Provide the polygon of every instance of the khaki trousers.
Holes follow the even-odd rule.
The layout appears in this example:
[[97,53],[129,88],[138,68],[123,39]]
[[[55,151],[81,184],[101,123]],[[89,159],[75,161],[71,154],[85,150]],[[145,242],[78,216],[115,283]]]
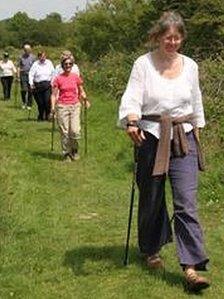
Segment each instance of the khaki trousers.
[[76,153],[78,149],[78,144],[77,140],[80,139],[80,135],[81,129],[80,121],[81,103],[77,102],[79,103],[77,103],[73,105],[57,105],[57,120],[61,135],[61,143],[63,155]]

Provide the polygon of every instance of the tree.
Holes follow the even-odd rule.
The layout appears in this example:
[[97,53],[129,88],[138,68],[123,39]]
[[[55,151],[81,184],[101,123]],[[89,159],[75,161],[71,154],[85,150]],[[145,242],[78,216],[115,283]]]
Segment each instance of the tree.
[[4,22],[0,22],[0,48],[3,48],[7,46],[9,42],[9,38],[8,34],[7,29]]
[[[192,55],[197,56],[203,58],[215,55],[222,52],[224,41],[224,0],[188,0],[184,1],[164,0],[154,0],[153,3],[156,11],[161,13],[161,12],[169,9],[176,10],[181,13],[186,23],[188,33],[188,38],[185,47],[186,52]],[[158,18],[158,12],[156,16]]]
[[73,22],[74,26],[74,39],[79,45],[82,51],[88,54],[91,60],[96,60],[112,49],[119,51],[133,51],[141,42],[141,32],[139,32],[141,19],[144,15],[152,6],[151,4],[143,0],[131,0],[127,1],[121,0],[102,0],[93,6],[90,6],[86,12],[78,13]]
[[64,28],[61,16],[57,13],[52,13],[46,16],[46,18],[39,21],[32,34],[32,37],[35,41],[35,43],[43,45],[58,46],[65,44],[66,38],[64,30]]
[[18,12],[10,19],[6,22],[8,30],[8,31],[12,33],[13,39],[11,41],[14,46],[19,47],[26,41],[32,42],[31,39],[32,33],[37,23],[38,22],[34,19],[29,18],[27,14],[24,12]]

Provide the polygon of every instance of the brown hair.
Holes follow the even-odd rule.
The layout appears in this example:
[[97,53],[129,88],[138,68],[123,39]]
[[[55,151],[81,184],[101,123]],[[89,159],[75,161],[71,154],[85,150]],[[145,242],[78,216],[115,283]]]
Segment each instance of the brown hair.
[[158,41],[158,38],[166,32],[171,26],[175,26],[183,38],[184,40],[186,37],[186,30],[185,25],[183,19],[179,13],[172,11],[166,11],[168,12],[164,12],[161,17],[157,20],[155,24],[151,29],[149,32],[149,39],[150,43],[152,46],[156,46]]
[[42,51],[39,51],[37,55],[39,59],[42,55],[44,55],[46,56],[46,52],[44,50],[40,50]]

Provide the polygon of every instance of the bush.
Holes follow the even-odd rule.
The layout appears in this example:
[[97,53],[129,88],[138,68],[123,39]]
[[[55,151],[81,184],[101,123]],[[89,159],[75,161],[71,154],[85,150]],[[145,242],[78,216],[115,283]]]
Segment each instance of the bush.
[[[100,59],[98,63],[85,63],[82,68],[84,72],[84,75],[87,85],[94,89],[107,94],[110,99],[118,100],[119,101],[125,89],[133,63],[135,59],[146,51],[145,49],[140,49],[136,52],[130,54],[112,51]],[[224,69],[224,60],[220,55],[214,60],[210,59],[202,60],[199,64],[201,87],[203,95],[207,125],[208,128],[204,134],[213,134],[217,135],[215,139],[221,147],[224,145],[224,81],[223,77]]]
[[222,57],[218,56],[215,60],[207,59],[200,63],[200,73],[201,85],[203,96],[205,108],[206,117],[208,128],[207,133],[212,132],[212,134],[215,134],[216,141],[218,141],[220,146],[224,146],[224,81],[223,77],[224,69],[224,61]]
[[136,58],[143,53],[143,49],[129,54],[120,52],[116,52],[112,51],[100,59],[99,62],[92,64],[90,63],[84,67],[84,75],[87,82],[90,86],[97,90],[102,92],[106,92],[110,98],[115,99],[120,99],[121,96],[125,89],[130,73],[133,63]]

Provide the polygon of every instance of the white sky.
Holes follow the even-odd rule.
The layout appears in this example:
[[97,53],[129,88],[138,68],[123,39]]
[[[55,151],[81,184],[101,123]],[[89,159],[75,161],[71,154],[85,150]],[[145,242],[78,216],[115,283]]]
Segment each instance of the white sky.
[[0,20],[11,17],[19,11],[27,13],[29,17],[37,19],[45,18],[46,15],[52,12],[56,12],[60,13],[63,19],[66,20],[70,19],[74,15],[77,10],[84,10],[87,4],[93,2],[92,0],[0,0]]

